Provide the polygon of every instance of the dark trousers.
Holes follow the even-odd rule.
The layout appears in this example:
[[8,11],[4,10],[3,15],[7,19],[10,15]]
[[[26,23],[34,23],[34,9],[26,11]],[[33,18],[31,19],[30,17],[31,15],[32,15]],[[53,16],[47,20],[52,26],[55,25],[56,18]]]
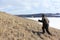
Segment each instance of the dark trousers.
[[51,32],[50,34],[48,27],[50,26],[48,25],[45,26],[45,24],[42,28],[43,32],[44,35],[45,31],[45,29],[47,33],[51,35]]

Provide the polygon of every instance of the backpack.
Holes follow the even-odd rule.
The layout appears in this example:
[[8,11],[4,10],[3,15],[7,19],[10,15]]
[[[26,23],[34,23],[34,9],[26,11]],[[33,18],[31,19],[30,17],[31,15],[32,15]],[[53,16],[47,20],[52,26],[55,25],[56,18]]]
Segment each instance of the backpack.
[[47,17],[45,17],[43,18],[44,22],[44,23],[48,24],[49,23],[49,19],[48,21]]

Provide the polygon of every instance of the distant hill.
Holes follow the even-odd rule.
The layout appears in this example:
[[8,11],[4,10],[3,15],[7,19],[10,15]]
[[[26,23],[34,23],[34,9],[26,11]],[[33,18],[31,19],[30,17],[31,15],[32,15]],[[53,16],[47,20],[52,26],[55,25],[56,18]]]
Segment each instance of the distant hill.
[[51,36],[46,33],[45,34],[39,33],[42,32],[42,28],[41,30],[42,26],[43,25],[39,24],[39,22],[31,20],[21,17],[14,16],[6,13],[4,12],[0,12],[0,40],[60,40],[60,30],[56,29],[50,27],[49,30],[51,32],[52,36]]
[[[41,17],[42,13],[38,13],[40,14],[35,14],[23,15],[17,15],[15,16],[24,17]],[[44,14],[48,17],[60,17],[60,13],[55,13],[57,14],[51,13],[46,13]]]

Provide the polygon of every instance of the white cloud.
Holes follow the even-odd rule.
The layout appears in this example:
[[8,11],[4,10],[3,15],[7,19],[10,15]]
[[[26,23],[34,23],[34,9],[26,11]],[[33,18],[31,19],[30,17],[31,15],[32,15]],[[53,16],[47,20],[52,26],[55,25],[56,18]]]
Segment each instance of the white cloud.
[[32,13],[43,12],[60,12],[59,9],[60,11],[60,0],[1,0],[0,5],[0,10],[5,10],[3,11],[14,13],[12,12],[16,13],[14,12],[19,13],[20,12],[21,13],[25,12],[26,13],[30,13],[28,12]]
[[6,5],[4,6],[0,6],[0,10],[3,9],[1,10],[6,9],[13,7],[12,5]]

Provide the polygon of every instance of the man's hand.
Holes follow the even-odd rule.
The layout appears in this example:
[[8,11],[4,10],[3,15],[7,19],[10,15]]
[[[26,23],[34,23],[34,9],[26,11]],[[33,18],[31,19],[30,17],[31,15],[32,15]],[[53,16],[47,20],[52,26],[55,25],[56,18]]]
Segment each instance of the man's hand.
[[37,21],[40,22],[40,20]]
[[44,22],[42,20],[38,20],[38,22]]

